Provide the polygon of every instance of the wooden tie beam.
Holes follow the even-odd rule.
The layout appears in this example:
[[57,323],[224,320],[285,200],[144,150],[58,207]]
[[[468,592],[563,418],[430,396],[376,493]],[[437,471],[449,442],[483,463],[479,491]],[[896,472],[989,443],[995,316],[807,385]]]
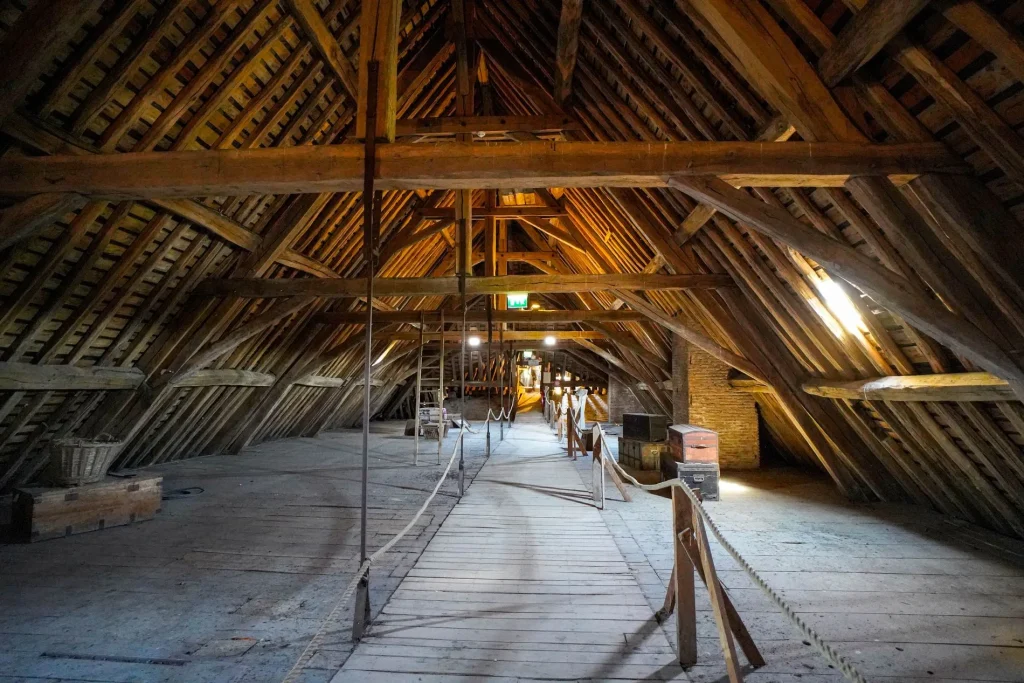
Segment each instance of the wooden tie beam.
[[[441,145],[398,144],[380,145],[376,151],[378,175],[374,186],[380,190],[453,189],[547,187],[664,187],[672,177],[717,175],[733,186],[840,186],[853,176],[882,175],[902,184],[923,173],[966,173],[971,168],[939,142],[875,145],[865,143],[753,142],[525,142],[521,143],[457,143]],[[286,147],[176,152],[143,152],[84,156],[8,157],[0,161],[0,196],[72,192],[96,198],[119,199],[353,192],[361,190],[365,151],[358,145],[307,145]]]
[[[605,275],[522,275],[466,278],[466,295],[504,294],[508,292],[551,293],[571,293],[581,291],[605,291],[613,289],[660,290],[711,289],[733,286],[732,278],[726,275],[700,274],[673,275],[621,274]],[[308,297],[329,298],[349,298],[366,296],[366,278],[271,279],[251,278],[209,279],[195,289],[199,296],[234,296],[246,298]],[[374,291],[378,297],[403,296],[453,295],[460,293],[458,277],[419,278],[375,278]]]

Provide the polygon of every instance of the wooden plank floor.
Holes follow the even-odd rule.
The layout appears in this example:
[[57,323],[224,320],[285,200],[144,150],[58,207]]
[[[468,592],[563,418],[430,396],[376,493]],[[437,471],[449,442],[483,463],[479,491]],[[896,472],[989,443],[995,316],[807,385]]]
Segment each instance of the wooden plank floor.
[[334,678],[334,682],[514,680],[686,680],[670,644],[583,483],[547,426],[534,414],[523,415],[494,453],[375,621],[370,632]]
[[[164,492],[196,486],[194,495],[174,495],[153,521],[28,545],[0,545],[0,683],[58,681],[174,683],[279,683],[319,628],[358,567],[362,430],[348,430],[315,437],[265,443],[235,456],[213,456],[172,463],[147,470],[164,474]],[[416,512],[444,469],[436,464],[436,448],[425,447],[420,467],[413,467],[411,439],[403,436],[404,421],[372,424],[369,493],[369,546],[372,551],[391,539]],[[413,530],[374,567],[370,598],[375,615],[414,563],[457,499],[456,479],[449,478]],[[351,604],[347,604],[330,627],[322,646],[303,671],[300,683],[328,683],[351,652]],[[466,441],[467,478],[473,478],[485,460],[482,433]],[[454,437],[445,443],[445,457],[452,452]]]

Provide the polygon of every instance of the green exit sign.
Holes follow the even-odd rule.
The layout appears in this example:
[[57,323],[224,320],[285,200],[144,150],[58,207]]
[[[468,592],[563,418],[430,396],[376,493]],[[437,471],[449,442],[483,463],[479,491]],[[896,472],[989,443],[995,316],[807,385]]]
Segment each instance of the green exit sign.
[[526,309],[528,304],[528,293],[507,293],[507,309]]

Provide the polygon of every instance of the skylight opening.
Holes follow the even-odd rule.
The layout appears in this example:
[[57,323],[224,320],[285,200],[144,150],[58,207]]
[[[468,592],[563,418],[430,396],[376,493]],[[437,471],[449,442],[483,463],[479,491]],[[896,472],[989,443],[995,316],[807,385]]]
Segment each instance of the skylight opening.
[[[837,338],[843,339],[846,333],[853,335],[863,334],[867,331],[863,320],[852,301],[843,288],[830,279],[822,278],[815,283],[818,291],[823,298],[826,305],[834,318],[830,320],[827,316],[823,318],[826,323]],[[837,329],[836,320],[841,327]]]

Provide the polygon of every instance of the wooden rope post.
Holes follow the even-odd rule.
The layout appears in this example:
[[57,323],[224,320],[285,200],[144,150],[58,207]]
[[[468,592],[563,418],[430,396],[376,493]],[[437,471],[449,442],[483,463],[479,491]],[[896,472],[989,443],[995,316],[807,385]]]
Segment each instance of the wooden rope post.
[[672,488],[674,574],[673,576],[674,602],[677,608],[676,634],[679,663],[686,668],[697,664],[697,633],[695,595],[695,584],[693,567],[679,539],[688,535],[691,529],[693,512],[689,498],[677,487]]
[[[691,506],[693,537],[699,554],[705,580],[710,597],[718,633],[726,661],[727,671],[731,683],[739,683],[743,680],[741,674],[730,622],[724,606],[724,592],[717,575],[702,518],[697,510]],[[682,542],[677,542],[677,546],[682,546]]]
[[[754,669],[763,667],[766,663],[738,612],[718,578],[702,518],[683,491],[673,486],[672,493],[673,507],[674,565],[663,605],[655,617],[661,624],[679,606],[676,629],[680,662],[684,667],[696,664],[696,618],[693,604],[694,588],[694,569],[708,589],[717,628],[727,663],[728,676],[731,683],[742,681],[733,637],[743,651],[744,655]],[[683,596],[681,604],[678,596]]]

